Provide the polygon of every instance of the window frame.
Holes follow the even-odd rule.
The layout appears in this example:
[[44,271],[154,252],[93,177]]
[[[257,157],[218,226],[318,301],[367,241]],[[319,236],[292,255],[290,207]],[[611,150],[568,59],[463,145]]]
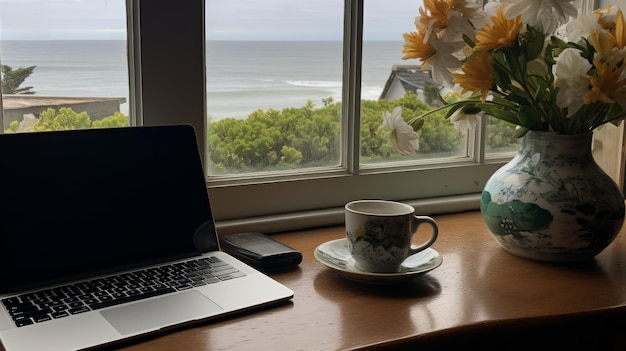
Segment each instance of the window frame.
[[[407,162],[359,167],[360,60],[363,23],[363,0],[346,0],[344,12],[344,81],[342,131],[342,163],[339,167],[319,169],[305,169],[286,174],[256,174],[249,177],[208,177],[207,185],[218,230],[221,234],[250,230],[269,232],[343,223],[343,204],[356,199],[376,198],[402,201],[413,204],[421,213],[430,214],[459,211],[478,208],[480,193],[489,176],[509,159],[510,155],[486,160],[481,156],[480,137],[470,138],[472,154],[464,158],[457,158],[445,163],[415,164]],[[201,151],[204,156],[206,129],[206,100],[205,67],[204,0],[187,0],[183,7],[168,0],[127,0],[131,12],[129,26],[129,46],[135,52],[131,57],[135,63],[131,78],[135,82],[132,94],[139,98],[131,108],[137,117],[136,123],[147,125],[186,123],[195,126]],[[171,86],[183,86],[188,87],[179,91],[166,89]]]
[[[207,178],[207,185],[218,230],[222,234],[249,230],[271,232],[343,223],[343,205],[351,200],[373,198],[403,201],[415,205],[419,213],[428,214],[459,211],[478,208],[480,194],[487,179],[494,171],[507,161],[510,155],[485,160],[480,147],[481,132],[474,138],[470,138],[470,155],[429,164],[405,162],[359,166],[361,59],[364,0],[345,0],[344,17],[344,53],[342,131],[341,147],[342,163],[336,167],[303,169],[286,173],[266,173],[231,177],[219,176]],[[190,124],[195,128],[200,152],[206,158],[206,68],[205,4],[203,0],[189,0],[177,3],[170,0],[126,0],[127,12],[127,40],[129,63],[129,109],[132,125]]]
[[[402,201],[415,206],[418,212],[425,214],[447,213],[478,208],[481,191],[489,176],[510,159],[511,154],[485,156],[482,146],[485,141],[485,123],[469,138],[468,156],[454,158],[428,164],[422,163],[400,162],[359,167],[360,64],[362,43],[364,0],[345,0],[344,17],[344,54],[342,130],[342,164],[337,167],[304,169],[288,173],[255,174],[250,177],[211,177],[207,179],[207,190],[210,196],[219,234],[251,230],[269,232],[343,223],[343,204],[356,199],[384,199]],[[126,0],[127,10],[131,125],[190,124],[196,129],[200,153],[206,158],[206,73],[205,66],[206,40],[204,27],[205,15],[204,0],[188,0],[182,3],[169,0]],[[582,0],[582,8],[597,8],[595,0]],[[605,7],[605,1],[597,1]]]

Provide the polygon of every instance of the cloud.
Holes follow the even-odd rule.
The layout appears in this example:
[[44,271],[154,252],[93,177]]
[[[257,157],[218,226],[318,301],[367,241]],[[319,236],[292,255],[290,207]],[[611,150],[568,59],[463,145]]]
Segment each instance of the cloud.
[[[262,38],[273,40],[343,40],[343,20],[344,0],[327,0],[305,1],[281,0],[264,1],[252,0],[226,1],[215,1],[207,0],[206,5],[207,38],[219,40],[255,40]],[[364,5],[365,27],[365,38],[371,40],[401,40],[402,33],[413,30],[413,22],[419,8],[422,4],[420,0],[367,0]]]
[[58,39],[118,39],[122,40],[126,38],[125,1],[121,0],[0,0],[0,22],[2,27],[0,33],[0,39],[9,40]]
[[[230,40],[343,40],[343,18],[344,0],[323,0],[305,1],[283,0],[205,0],[207,39]],[[126,24],[125,0],[0,0],[0,39],[116,39],[125,40]],[[401,40],[401,33],[413,30],[412,24],[418,8],[421,4],[421,0],[365,0],[365,40]]]
[[342,19],[343,0],[325,0],[307,1],[277,0],[261,2],[257,0],[229,1],[210,1],[205,2],[206,10],[206,16],[207,38],[213,38],[219,40],[256,40],[260,38],[272,40],[305,40],[309,39],[326,40],[341,40],[343,24]]

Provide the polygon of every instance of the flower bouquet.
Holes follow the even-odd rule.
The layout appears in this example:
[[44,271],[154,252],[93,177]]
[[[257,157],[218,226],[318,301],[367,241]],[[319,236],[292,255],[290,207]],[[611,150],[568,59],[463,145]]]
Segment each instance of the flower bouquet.
[[474,127],[481,112],[517,126],[516,136],[521,137],[529,131],[549,131],[560,134],[579,134],[589,132],[606,123],[619,124],[624,117],[626,106],[626,27],[622,10],[612,6],[591,12],[577,10],[571,0],[503,0],[489,3],[484,7],[469,0],[424,0],[424,4],[415,20],[415,32],[404,33],[403,59],[418,59],[424,67],[431,67],[433,80],[461,97],[443,106],[412,119],[407,123],[401,118],[401,107],[384,114],[383,128],[389,131],[393,145],[403,154],[412,154],[417,148],[417,132],[428,114],[448,108],[446,115],[460,130]]
[[[434,111],[447,109],[446,116],[459,128],[473,127],[477,120],[476,114],[484,113],[517,126],[516,135],[524,137],[516,157],[496,171],[487,181],[481,194],[480,207],[485,223],[492,234],[506,250],[518,256],[543,261],[571,262],[590,259],[607,247],[619,232],[625,218],[624,195],[615,183],[593,160],[591,152],[592,130],[607,123],[619,124],[624,117],[626,106],[626,29],[623,13],[617,8],[612,6],[591,12],[577,11],[571,0],[502,0],[481,6],[468,0],[426,0],[415,21],[416,31],[405,34],[404,59],[419,59],[423,66],[431,66],[433,80],[460,96]],[[400,153],[411,154],[417,149],[417,130],[422,126],[425,115],[415,117],[405,124],[399,107],[384,116],[384,127],[391,131],[392,141]]]

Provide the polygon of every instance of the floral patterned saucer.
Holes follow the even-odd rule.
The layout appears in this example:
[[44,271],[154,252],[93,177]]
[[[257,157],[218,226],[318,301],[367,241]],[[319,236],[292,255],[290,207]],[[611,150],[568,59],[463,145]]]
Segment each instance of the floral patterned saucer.
[[432,248],[428,248],[420,252],[409,257],[402,263],[399,271],[395,273],[375,273],[363,271],[355,266],[355,262],[349,251],[346,239],[337,239],[322,244],[317,247],[314,252],[315,258],[324,265],[336,271],[345,278],[359,282],[373,284],[393,284],[405,281],[428,272],[438,267],[442,264],[443,260],[440,254]]

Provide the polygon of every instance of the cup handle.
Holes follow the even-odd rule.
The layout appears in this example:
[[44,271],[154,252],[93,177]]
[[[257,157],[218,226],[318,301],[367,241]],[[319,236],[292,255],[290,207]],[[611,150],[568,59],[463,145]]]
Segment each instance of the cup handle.
[[438,236],[438,226],[434,219],[428,216],[424,216],[414,215],[413,218],[413,235],[410,237],[413,238],[413,236],[417,231],[420,225],[425,224],[423,223],[429,224],[432,228],[432,234],[429,240],[419,245],[411,244],[410,255],[417,253],[431,246],[436,240]]

